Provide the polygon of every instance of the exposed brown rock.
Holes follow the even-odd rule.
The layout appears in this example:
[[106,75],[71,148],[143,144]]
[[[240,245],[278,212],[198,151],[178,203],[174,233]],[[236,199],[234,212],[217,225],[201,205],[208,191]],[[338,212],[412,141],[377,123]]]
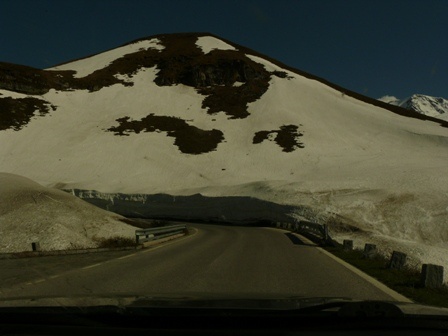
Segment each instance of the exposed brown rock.
[[48,113],[50,109],[55,110],[55,106],[44,100],[32,97],[29,97],[14,99],[10,97],[0,97],[0,130],[12,129],[16,131],[20,130],[25,125],[30,121],[33,116],[35,116],[37,111],[39,116],[43,116]]
[[174,137],[175,139],[174,143],[182,153],[189,154],[200,154],[216,150],[218,144],[224,140],[223,132],[215,129],[211,130],[203,130],[194,126],[188,125],[187,122],[179,118],[164,116],[157,116],[151,114],[139,120],[132,120],[128,117],[118,118],[119,126],[109,128],[108,131],[115,132],[116,135],[129,135],[129,133],[152,132],[167,132],[167,136]]
[[303,132],[298,132],[298,126],[294,125],[285,125],[281,126],[279,130],[264,131],[260,131],[255,134],[253,140],[253,144],[257,144],[261,143],[265,140],[269,140],[269,134],[276,134],[274,141],[282,148],[283,152],[291,152],[298,148],[304,148],[304,144],[297,139],[303,136]]
[[[183,84],[196,88],[199,93],[206,96],[202,104],[209,114],[224,112],[232,118],[243,118],[248,117],[247,104],[260,98],[268,88],[271,75],[262,65],[253,61],[240,51],[234,50],[213,50],[205,54],[196,45],[198,34],[183,34],[181,39],[178,35],[167,35],[159,37],[166,48],[160,53],[161,59],[157,62],[157,66],[160,70],[155,81],[160,86]],[[233,86],[236,82],[243,82],[242,86]]]

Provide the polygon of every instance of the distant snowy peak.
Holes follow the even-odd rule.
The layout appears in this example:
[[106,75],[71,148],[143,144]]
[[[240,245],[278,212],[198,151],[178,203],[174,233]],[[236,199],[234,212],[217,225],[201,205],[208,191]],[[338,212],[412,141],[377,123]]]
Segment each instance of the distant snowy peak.
[[405,108],[414,110],[423,114],[426,115],[448,120],[448,100],[440,97],[435,97],[417,94],[416,94],[403,101],[400,105]]
[[401,102],[401,100],[394,96],[391,96],[387,95],[377,99],[379,100],[386,103],[393,105],[399,106]]
[[406,99],[401,100],[393,96],[382,96],[379,100],[389,104],[399,106],[407,109],[412,110],[424,115],[437,118],[443,120],[448,121],[448,100],[444,98],[438,97],[434,97],[426,95],[419,94],[415,94],[410,97]]

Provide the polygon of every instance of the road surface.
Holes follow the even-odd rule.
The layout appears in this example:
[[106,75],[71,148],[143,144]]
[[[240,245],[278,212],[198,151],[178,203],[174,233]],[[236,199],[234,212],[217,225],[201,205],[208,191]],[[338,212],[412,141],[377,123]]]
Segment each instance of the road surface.
[[304,242],[286,231],[272,228],[239,227],[198,224],[191,224],[193,234],[149,249],[130,251],[63,256],[55,256],[8,260],[0,260],[0,298],[30,297],[37,298],[44,297],[138,295],[203,295],[201,294],[244,296],[254,294],[287,296],[291,295],[310,297],[345,297],[358,299],[395,300],[389,294],[326,255],[322,250]]

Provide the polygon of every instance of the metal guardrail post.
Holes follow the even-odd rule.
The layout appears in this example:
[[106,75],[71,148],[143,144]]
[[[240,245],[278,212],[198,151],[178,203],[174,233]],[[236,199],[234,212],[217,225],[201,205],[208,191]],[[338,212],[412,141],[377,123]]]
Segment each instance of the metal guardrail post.
[[432,288],[439,288],[443,286],[443,274],[444,270],[443,266],[431,264],[423,264],[422,266],[421,277],[421,284],[423,287]]
[[344,251],[352,251],[353,249],[353,240],[350,240],[347,239],[343,240],[343,247]]
[[376,245],[374,244],[366,243],[364,249],[363,253],[363,257],[369,259],[373,259],[376,253]]
[[323,226],[323,233],[325,243],[327,241],[328,241],[329,238],[328,227],[325,223]]
[[407,255],[404,253],[396,251],[393,251],[389,264],[389,268],[400,269],[402,269],[404,266],[406,261]]

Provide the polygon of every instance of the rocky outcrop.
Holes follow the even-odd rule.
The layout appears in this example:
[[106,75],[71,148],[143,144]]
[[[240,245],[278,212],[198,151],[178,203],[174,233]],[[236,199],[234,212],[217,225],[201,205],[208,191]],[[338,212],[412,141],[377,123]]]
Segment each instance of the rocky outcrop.
[[[253,61],[243,53],[237,50],[213,50],[205,55],[196,44],[197,36],[193,34],[182,36],[181,41],[177,35],[168,35],[160,37],[165,48],[160,54],[160,60],[156,63],[159,70],[155,83],[160,86],[182,84],[196,88],[199,93],[205,95],[202,106],[210,114],[222,112],[227,114],[231,119],[248,117],[247,104],[258,99],[268,90],[271,74],[260,64]],[[236,87],[235,82],[244,83]]]
[[50,75],[45,71],[29,67],[6,63],[0,63],[0,89],[2,89],[30,95],[40,95],[44,94],[54,87],[54,88],[62,88],[64,83],[59,83]]

